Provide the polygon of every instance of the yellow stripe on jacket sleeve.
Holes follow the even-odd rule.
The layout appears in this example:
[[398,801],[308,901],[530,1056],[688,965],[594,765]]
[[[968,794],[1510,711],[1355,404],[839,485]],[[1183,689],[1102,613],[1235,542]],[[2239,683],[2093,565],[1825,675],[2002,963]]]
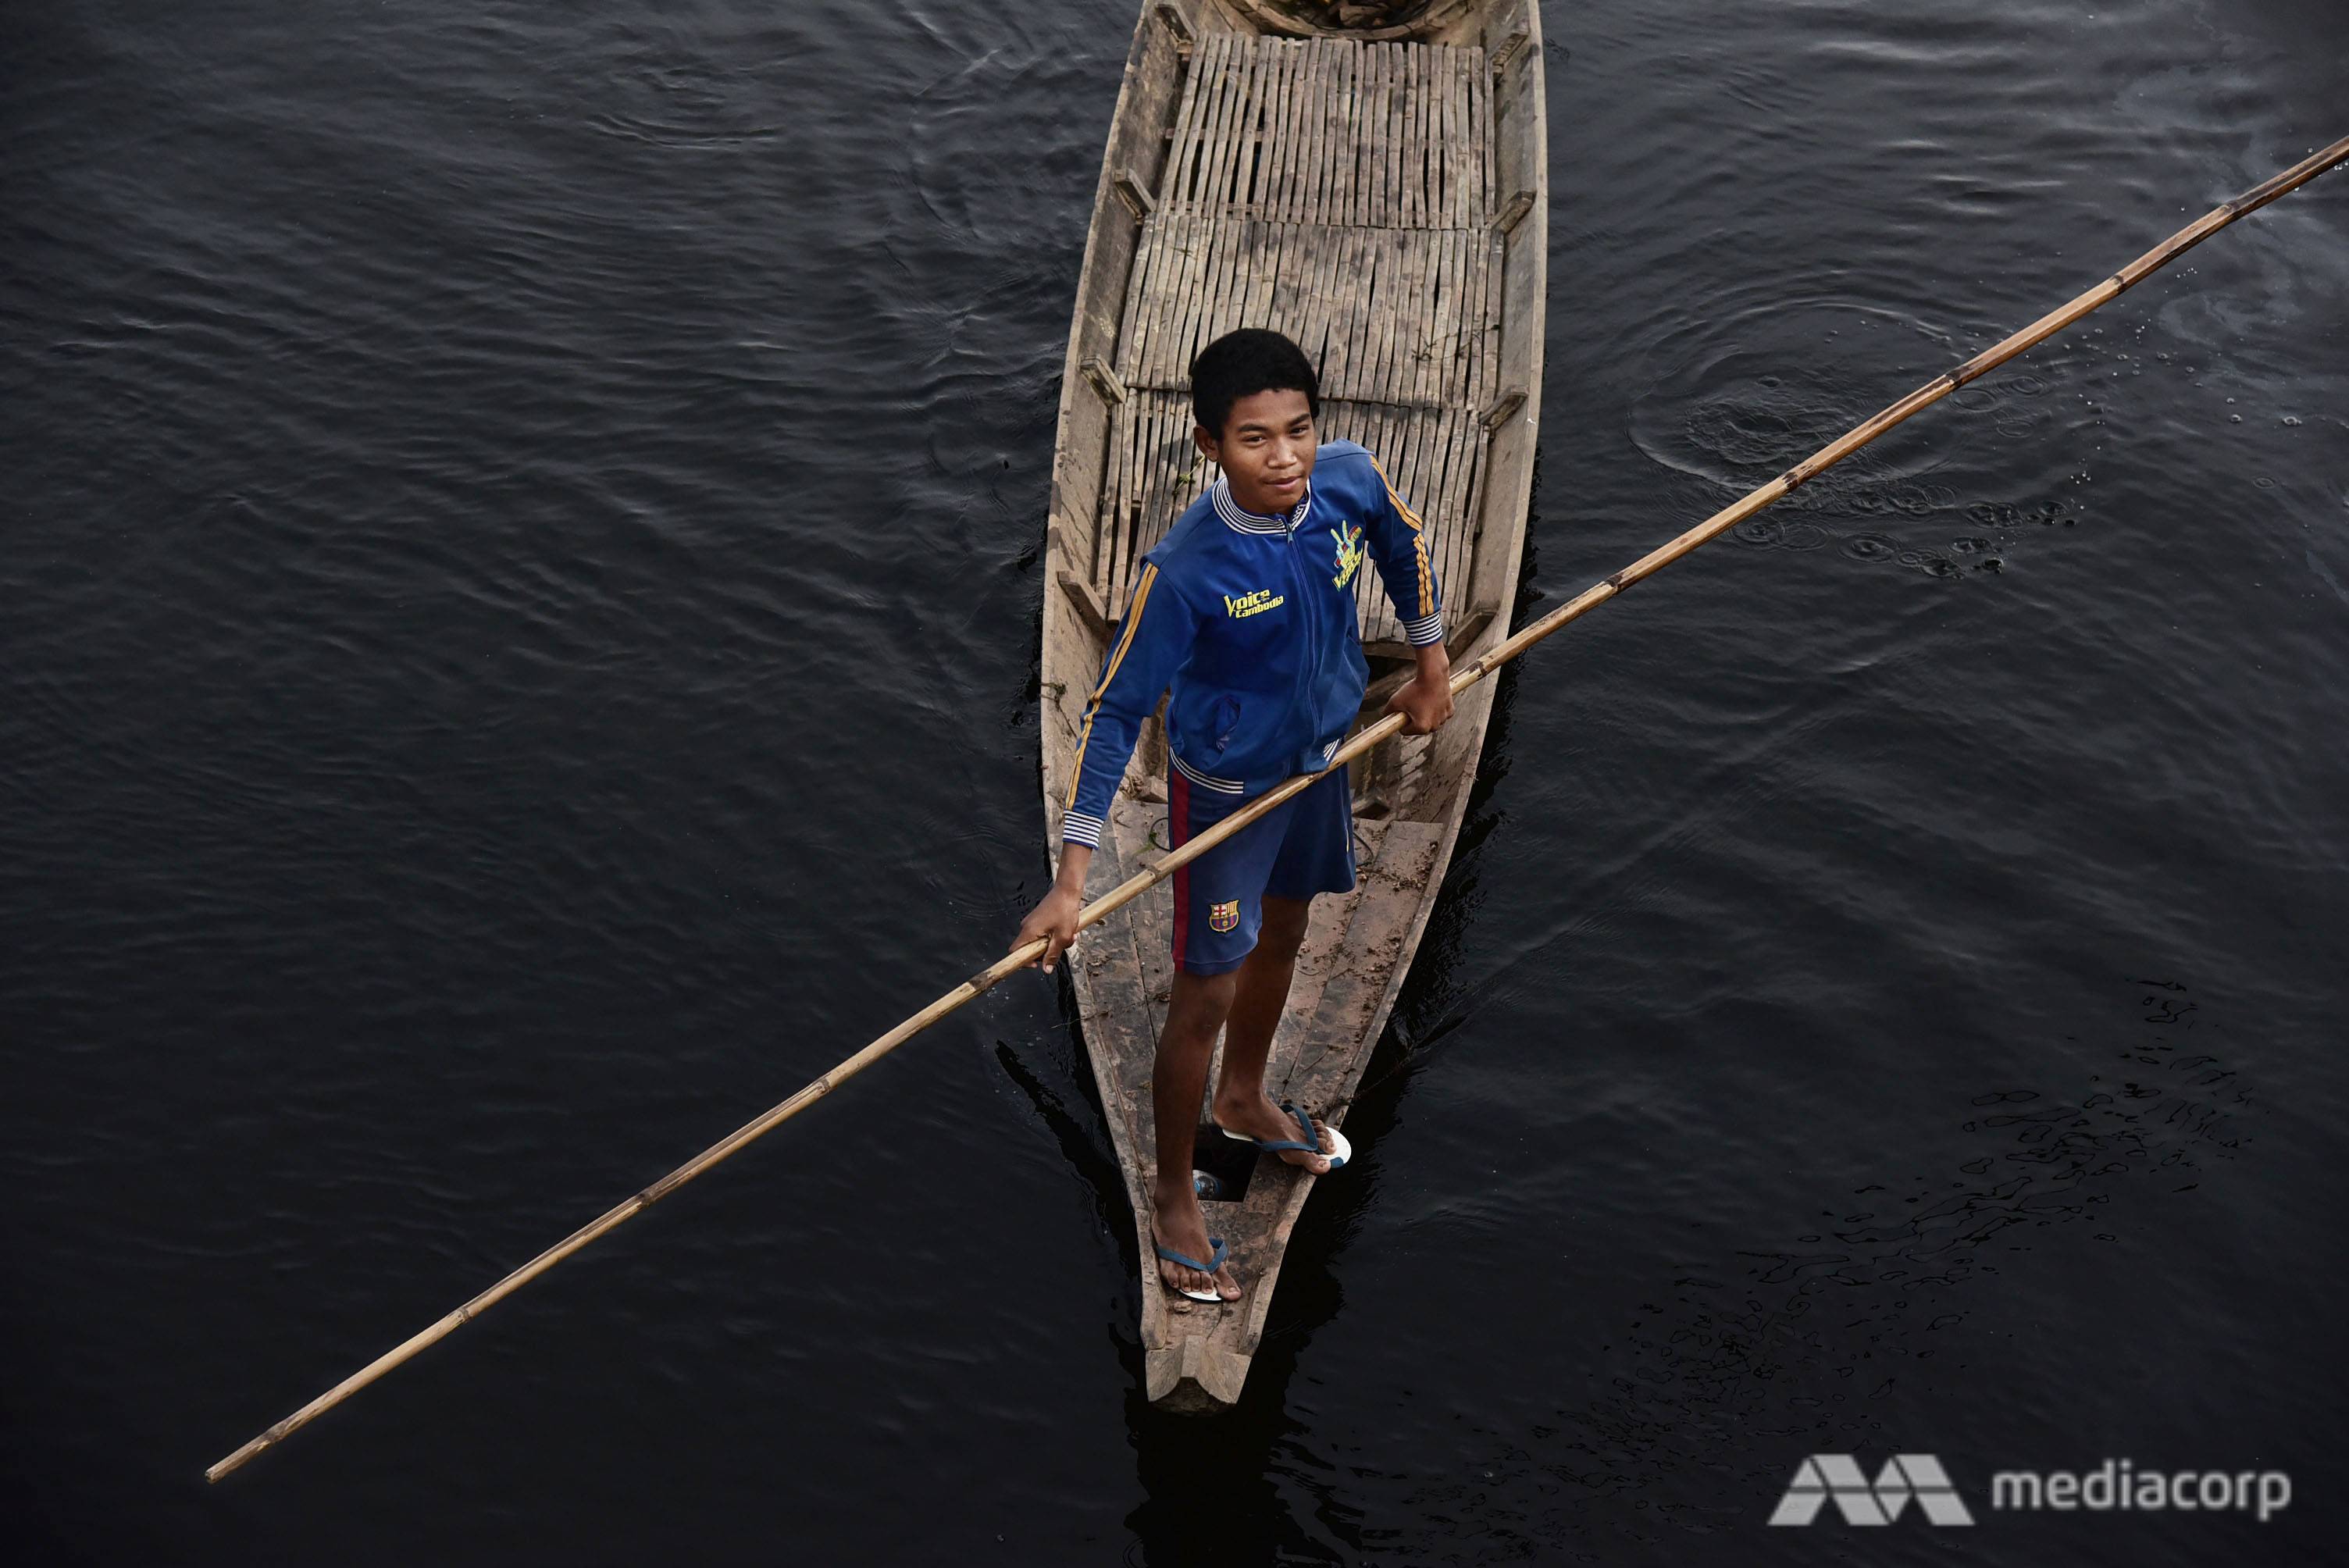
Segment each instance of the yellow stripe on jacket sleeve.
[[1434,612],[1431,566],[1425,542],[1423,520],[1398,493],[1376,458],[1366,452],[1386,491],[1392,505],[1412,531],[1419,593],[1418,615],[1424,616]]
[[1146,563],[1136,584],[1119,642],[1099,683],[1090,696],[1085,719],[1075,757],[1072,761],[1064,812],[1073,809],[1073,800],[1081,779],[1082,760],[1100,703],[1134,639],[1150,593],[1158,573],[1154,563]]

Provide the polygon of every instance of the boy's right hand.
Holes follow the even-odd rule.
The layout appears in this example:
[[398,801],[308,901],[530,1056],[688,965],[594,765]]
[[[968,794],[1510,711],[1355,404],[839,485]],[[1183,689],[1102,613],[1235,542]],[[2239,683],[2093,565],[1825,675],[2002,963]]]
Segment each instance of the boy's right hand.
[[1048,941],[1042,955],[1032,962],[1049,975],[1061,954],[1074,946],[1078,932],[1078,920],[1083,906],[1082,892],[1054,887],[1027,916],[1010,947],[1014,951],[1040,937]]

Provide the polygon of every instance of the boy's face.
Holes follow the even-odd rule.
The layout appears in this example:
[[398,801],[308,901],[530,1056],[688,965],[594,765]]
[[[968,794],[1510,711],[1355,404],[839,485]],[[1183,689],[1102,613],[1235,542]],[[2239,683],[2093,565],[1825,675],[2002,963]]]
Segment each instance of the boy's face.
[[1244,509],[1266,517],[1286,514],[1301,500],[1315,462],[1317,445],[1312,412],[1303,390],[1281,389],[1256,393],[1234,401],[1219,437],[1195,426],[1195,440],[1202,452],[1224,469],[1234,499]]

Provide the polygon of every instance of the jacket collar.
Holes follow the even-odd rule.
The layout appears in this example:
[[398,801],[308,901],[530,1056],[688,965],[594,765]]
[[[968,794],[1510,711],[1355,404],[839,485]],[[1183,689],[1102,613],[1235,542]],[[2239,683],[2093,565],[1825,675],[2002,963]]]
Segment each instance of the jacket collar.
[[1230,493],[1227,479],[1219,476],[1210,491],[1216,513],[1227,526],[1238,532],[1276,535],[1291,533],[1305,519],[1312,503],[1311,480],[1307,480],[1304,495],[1286,516],[1254,513],[1240,506]]

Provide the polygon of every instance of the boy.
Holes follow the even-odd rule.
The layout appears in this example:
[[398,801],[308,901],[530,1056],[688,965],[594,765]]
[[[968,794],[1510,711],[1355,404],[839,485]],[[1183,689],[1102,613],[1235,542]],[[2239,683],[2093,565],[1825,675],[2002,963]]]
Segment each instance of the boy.
[[[1170,846],[1184,843],[1289,776],[1320,771],[1351,727],[1366,686],[1353,580],[1365,557],[1374,560],[1416,657],[1416,672],[1387,705],[1406,717],[1406,734],[1430,733],[1453,715],[1439,593],[1423,526],[1362,447],[1344,440],[1317,447],[1318,377],[1299,348],[1278,332],[1244,328],[1208,344],[1192,366],[1195,445],[1224,474],[1146,555],[1086,712],[1064,823],[1056,883],[1022,923],[1013,947],[1045,937],[1044,971],[1074,941],[1088,867],[1142,724],[1168,688]],[[1344,1163],[1345,1141],[1305,1109],[1274,1106],[1264,1090],[1266,1065],[1315,893],[1350,892],[1354,882],[1350,786],[1341,768],[1174,873],[1174,988],[1153,1068],[1156,1164],[1152,1229],[1164,1284],[1196,1301],[1233,1301],[1242,1294],[1208,1229],[1191,1180],[1197,1109],[1218,1033],[1225,1050],[1211,1114],[1215,1122],[1319,1175]]]

